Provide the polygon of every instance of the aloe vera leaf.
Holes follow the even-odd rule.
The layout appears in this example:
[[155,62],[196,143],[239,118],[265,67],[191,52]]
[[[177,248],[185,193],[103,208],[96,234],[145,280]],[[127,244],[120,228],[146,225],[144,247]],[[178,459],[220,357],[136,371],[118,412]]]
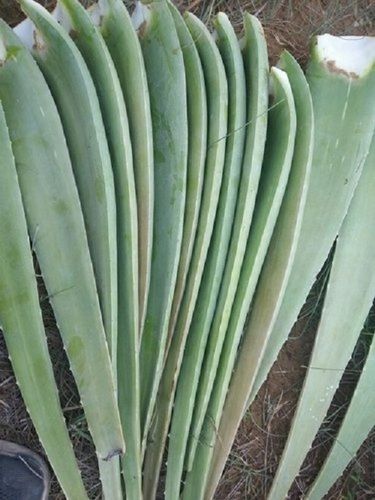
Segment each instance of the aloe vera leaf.
[[[155,497],[166,438],[168,431],[176,381],[181,355],[175,341],[187,333],[186,317],[183,325],[179,321],[179,330],[175,332],[176,323],[182,298],[185,300],[184,289],[186,283],[189,288],[187,301],[182,302],[185,311],[195,298],[190,296],[196,292],[202,272],[209,233],[215,207],[210,207],[215,201],[214,186],[221,181],[220,172],[216,171],[217,178],[214,183],[208,169],[206,175],[210,177],[211,190],[205,191],[206,201],[202,208],[208,213],[198,221],[207,228],[207,234],[202,237],[202,232],[197,232],[198,219],[201,204],[207,143],[207,100],[203,70],[197,49],[190,33],[177,9],[172,3],[168,3],[175,24],[183,55],[186,75],[189,138],[188,143],[187,186],[182,246],[169,326],[167,345],[165,351],[169,351],[169,345],[172,340],[172,350],[166,360],[156,400],[155,408],[145,455],[144,472],[144,497],[149,498]],[[215,118],[217,129],[226,131],[226,108],[220,103],[220,92],[217,92],[217,113]],[[197,273],[186,281],[190,260]],[[214,150],[211,155],[216,158],[215,166],[220,170],[219,152]],[[193,243],[197,234],[197,244]],[[195,260],[191,261],[192,253]],[[182,338],[179,343],[183,345]]]
[[114,183],[108,146],[98,100],[93,83],[86,65],[80,53],[64,30],[45,8],[32,0],[21,0],[21,7],[29,18],[16,28],[16,32],[32,53],[45,77],[58,108],[69,150],[81,203],[102,312],[104,325],[110,352],[115,354],[117,329],[117,260]]
[[[267,344],[266,349],[250,398],[252,400],[265,380],[301,309],[318,273],[326,259],[348,209],[349,204],[361,173],[371,140],[374,123],[374,109],[366,103],[370,96],[375,74],[374,66],[367,73],[356,78],[346,71],[345,61],[351,44],[356,47],[357,55],[353,58],[359,61],[367,60],[371,67],[371,50],[367,50],[372,41],[367,37],[355,38],[335,37],[324,35],[317,38],[312,47],[311,60],[306,74],[312,96],[315,120],[315,135],[311,179],[308,191],[305,212],[295,259],[282,304]],[[356,116],[361,118],[353,130],[353,120]],[[338,65],[343,58],[344,67]]]
[[188,467],[190,469],[203,424],[213,385],[223,343],[240,275],[242,264],[245,254],[262,164],[267,120],[268,90],[268,61],[266,44],[262,28],[258,20],[247,13],[244,18],[245,32],[244,58],[248,87],[252,89],[248,101],[248,136],[243,164],[239,191],[229,250],[213,319],[208,337],[205,357],[202,365],[190,434],[190,439],[188,455]]
[[185,201],[188,143],[186,81],[183,57],[172,15],[166,1],[156,1],[145,6],[138,3],[135,14],[135,20],[141,22],[139,33],[145,64],[149,88],[154,139],[154,176],[155,190],[153,247],[150,286],[144,332],[142,338],[140,355],[141,377],[141,434],[144,445],[148,433],[162,371],[171,309],[181,247]]
[[[112,360],[117,359],[117,319],[118,307],[116,213],[114,182],[111,161],[99,103],[94,84],[81,54],[58,21],[58,9],[52,17],[48,11],[32,0],[22,0],[21,6],[29,18],[23,24],[31,23],[31,27],[25,37],[26,28],[21,26],[17,31],[22,37],[22,41],[28,46],[42,71],[50,88],[58,108],[68,146],[83,213],[91,258],[95,275],[105,332]],[[99,462],[103,488],[106,497],[121,497],[121,489],[118,464],[113,461],[107,464]],[[115,484],[111,479],[117,475],[118,480]],[[113,472],[107,471],[113,467]]]
[[191,36],[177,8],[170,1],[168,5],[172,13],[184,58],[187,88],[188,120],[188,157],[186,194],[183,235],[179,265],[169,326],[167,345],[165,351],[167,355],[176,324],[180,306],[183,296],[194,244],[202,198],[207,142],[207,100],[203,72],[197,49]]
[[[296,130],[296,116],[293,96],[287,75],[279,69],[271,68],[271,83],[273,91],[275,104],[269,111],[267,135],[262,169],[264,173],[260,180],[252,227],[244,260],[244,271],[241,275],[238,293],[234,307],[235,317],[238,309],[247,297],[244,293],[251,284],[255,287],[272,234],[286,187],[292,162]],[[217,386],[219,394],[214,392],[210,402],[194,458],[192,469],[187,474],[182,498],[205,498],[204,492],[206,487],[213,449],[216,439],[216,428],[220,419],[223,398],[226,393],[220,394],[221,388]],[[225,382],[221,377],[223,372],[219,369],[219,382]],[[210,348],[209,338],[208,353]],[[230,368],[227,376],[230,376]],[[212,416],[213,422],[209,421]]]
[[14,372],[24,400],[38,435],[65,495],[69,498],[86,499],[87,497],[76,461],[61,409],[58,394],[48,350],[39,302],[36,282],[25,217],[10,140],[3,110],[0,102],[0,149],[2,153],[0,160],[0,233],[4,236],[0,240],[0,272],[1,276],[0,297],[0,321]]
[[348,211],[338,236],[321,317],[309,365],[285,447],[269,495],[270,499],[284,498],[300,467],[327,412],[342,375],[352,353],[375,295],[375,273],[368,272],[375,260],[375,241],[369,229],[375,216],[375,184],[374,167],[375,153],[368,156]]
[[[223,209],[229,193],[235,196],[239,179],[239,174],[243,152],[245,115],[245,81],[241,54],[236,37],[227,17],[220,13],[215,23],[224,48],[222,57],[209,32],[199,20],[191,15],[186,15],[186,21],[198,49],[204,70],[208,99],[209,120],[208,125],[208,146],[205,171],[204,191],[197,235],[192,262],[189,272],[187,284],[178,318],[177,324],[165,370],[164,399],[169,401],[168,422],[169,423],[177,380],[183,358],[185,345],[199,294],[204,267],[207,256],[214,227],[214,218],[223,217]],[[166,491],[166,498],[178,496],[187,437],[187,430],[181,440],[170,436]],[[221,171],[224,175],[220,195]],[[221,200],[224,196],[224,206]],[[231,223],[230,216],[227,222]],[[219,231],[221,226],[219,221]]]
[[310,175],[313,144],[314,122],[311,96],[307,82],[300,67],[289,53],[283,52],[278,66],[287,73],[293,94],[297,120],[297,129],[290,175],[279,213],[255,292],[251,314],[244,333],[239,353],[237,351],[243,328],[243,319],[238,329],[232,327],[239,325],[231,321],[227,333],[213,392],[206,418],[206,427],[210,436],[215,425],[217,435],[206,494],[208,498],[212,496],[219,480],[236,433],[244,412],[247,407],[248,399],[266,344],[283,297],[292,265],[299,237]]
[[375,424],[375,393],[374,389],[375,369],[375,338],[373,336],[370,348],[360,377],[348,408],[334,443],[315,481],[305,497],[310,500],[321,500],[331,487],[339,478],[343,473],[345,469],[354,458],[359,448],[373,428]]
[[[169,426],[176,384],[181,364],[186,339],[193,314],[212,233],[219,196],[224,166],[227,128],[228,122],[228,86],[224,64],[215,43],[208,30],[194,18],[188,22],[188,28],[180,17],[181,28],[186,30],[186,40],[181,42],[182,47],[189,47],[194,53],[198,65],[202,64],[201,80],[203,89],[206,83],[208,123],[207,138],[208,146],[206,160],[204,169],[205,173],[199,218],[193,252],[186,283],[174,330],[159,389],[153,420],[154,424],[150,433],[150,443],[147,449],[145,474],[150,473],[155,466],[159,470]],[[242,110],[241,104],[237,103],[238,91],[235,85],[233,95],[235,105],[230,118],[231,131],[242,126],[241,116]],[[177,477],[173,476],[173,488],[176,492],[170,491],[171,484],[168,477],[167,481],[166,498],[178,496],[179,484]],[[240,150],[240,160],[242,156],[242,145],[240,140],[236,140],[235,144]],[[234,153],[228,156],[236,162],[238,154]],[[195,78],[187,66],[186,71],[190,78]],[[154,480],[153,493],[157,487]],[[145,490],[146,496],[152,492]],[[232,60],[232,73],[234,64]]]
[[[117,387],[119,406],[125,440],[127,444],[127,452],[123,459],[126,491],[130,499],[141,495],[140,425],[139,410],[139,369],[138,362],[139,340],[138,293],[138,244],[137,209],[133,167],[132,152],[126,108],[119,80],[111,57],[103,38],[88,13],[77,0],[60,0],[63,22],[83,56],[93,79],[97,92],[102,112],[110,150],[115,184],[117,223],[118,287],[118,321],[117,358],[112,358],[114,373],[118,376]],[[121,486],[117,485],[117,490],[121,493]]]
[[128,116],[131,140],[133,148],[133,162],[137,201],[138,225],[139,300],[140,337],[142,334],[147,305],[150,277],[152,246],[154,199],[154,167],[152,126],[149,94],[145,67],[140,44],[129,15],[125,6],[121,0],[99,0],[98,4],[91,6],[90,11],[100,28],[102,34],[110,52],[116,68],[125,100]]
[[0,33],[6,53],[5,61],[0,67],[0,95],[9,128],[29,234],[32,240],[44,280],[81,398],[87,420],[96,448],[99,461],[109,461],[125,449],[117,407],[109,353],[107,346],[100,308],[80,203],[60,118],[48,87],[33,58],[15,34],[5,23],[0,22]]
[[[194,400],[206,341],[214,311],[229,244],[237,197],[238,188],[241,172],[241,162],[232,161],[233,143],[236,134],[227,134],[226,162],[230,166],[224,168],[222,185],[213,233],[198,296],[196,303],[189,333],[187,339],[181,367],[181,371],[178,381],[172,419],[169,447],[170,456],[176,457],[169,460],[169,467],[173,467],[172,463],[176,460],[176,471],[182,467],[180,462],[184,457],[194,405]],[[259,134],[259,130],[257,125],[254,129],[256,135],[261,143],[262,134]],[[194,37],[198,41],[200,37],[198,29]]]

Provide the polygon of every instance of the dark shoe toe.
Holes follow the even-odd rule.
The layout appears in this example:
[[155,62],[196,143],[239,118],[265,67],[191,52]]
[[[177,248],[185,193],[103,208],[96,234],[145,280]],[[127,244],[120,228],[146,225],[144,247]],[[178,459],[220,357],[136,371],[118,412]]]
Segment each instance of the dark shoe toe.
[[43,460],[37,455],[24,447],[3,441],[0,441],[0,500],[43,500],[47,499],[49,483],[49,472]]

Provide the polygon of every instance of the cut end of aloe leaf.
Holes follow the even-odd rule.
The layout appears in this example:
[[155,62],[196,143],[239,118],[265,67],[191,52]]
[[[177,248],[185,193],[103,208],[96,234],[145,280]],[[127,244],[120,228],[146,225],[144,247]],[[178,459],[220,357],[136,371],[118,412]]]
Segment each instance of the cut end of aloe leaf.
[[3,65],[7,57],[7,50],[4,42],[1,36],[0,37],[0,65]]
[[287,75],[284,71],[277,67],[272,67],[270,71],[271,77],[269,80],[269,93],[271,97],[275,97],[276,92],[275,89],[275,79],[277,80],[276,81],[281,83],[284,85],[289,86],[289,80]]
[[214,23],[216,26],[216,22],[217,23],[228,21],[228,16],[223,12],[219,12],[216,16]]
[[111,7],[112,6],[110,5],[114,3],[110,1],[112,0],[98,0],[98,1],[94,3],[87,8],[88,11],[95,10],[100,12],[103,14],[107,13]]
[[67,15],[65,10],[63,6],[59,3],[57,3],[56,6],[51,13],[52,17],[64,28],[67,33],[70,33],[73,27],[71,23],[69,15]]
[[247,12],[245,12],[243,18],[243,19],[245,30],[250,24],[254,30],[258,30],[264,37],[264,32],[263,27],[261,23],[257,17]]
[[87,11],[92,21],[95,26],[100,27],[102,23],[102,19],[108,12],[110,7],[109,6],[108,2],[105,0],[99,0],[98,2],[94,3],[87,8]]
[[[38,52],[42,52],[46,46],[45,42],[41,33],[36,27],[32,20],[27,18],[12,29],[16,35],[17,35],[25,47],[30,51],[37,50]],[[27,14],[26,9],[25,12]]]
[[134,11],[131,17],[134,28],[137,31],[141,31],[143,26],[148,22],[150,16],[150,12],[146,5],[143,3],[137,0]]
[[214,19],[213,23],[214,31],[212,32],[212,36],[215,42],[217,42],[218,38],[218,34],[216,30],[218,25],[220,25],[220,23],[224,22],[229,19],[228,18],[227,15],[223,12],[219,12]]
[[[17,25],[13,30],[25,46],[30,50],[38,50],[38,52],[42,51],[45,47],[45,43],[43,39],[42,35],[36,27],[34,23],[30,18],[27,18]],[[51,13],[51,16],[68,32],[70,32],[72,27],[69,19],[59,2]],[[37,3],[29,0],[20,0],[20,4],[22,9],[27,16],[33,11],[39,12],[45,17],[45,9]]]
[[351,36],[345,36],[339,37],[326,34],[317,37],[316,40],[315,52],[320,61],[322,61],[330,72],[339,74],[349,78],[359,78],[365,75],[375,63],[375,37]]
[[15,34],[19,37],[23,44],[30,50],[36,45],[43,44],[43,40],[41,38],[38,34],[34,24],[31,20],[27,18],[16,26],[13,30]]

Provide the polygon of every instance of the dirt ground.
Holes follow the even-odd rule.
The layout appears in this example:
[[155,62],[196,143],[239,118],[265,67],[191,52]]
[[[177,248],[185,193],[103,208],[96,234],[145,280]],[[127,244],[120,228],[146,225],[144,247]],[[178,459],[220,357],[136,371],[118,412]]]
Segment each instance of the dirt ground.
[[[216,496],[217,500],[264,499],[271,484],[287,435],[309,358],[320,313],[322,293],[329,268],[327,263],[312,290],[297,322],[266,381],[244,419],[239,431]],[[258,16],[263,23],[268,43],[271,63],[275,63],[281,51],[286,48],[294,54],[304,67],[307,61],[309,41],[313,35],[328,32],[332,34],[375,34],[375,2],[370,0],[193,0],[179,2],[180,9],[189,9],[209,24],[215,13],[221,10],[227,13],[240,35],[242,13],[246,10]],[[91,499],[101,498],[95,454],[79,402],[77,392],[45,292],[40,283],[40,294],[49,346],[62,405],[84,480]],[[343,377],[340,387],[319,433],[290,492],[289,499],[301,499],[316,475],[332,443],[353,391],[366,355],[369,337],[363,334],[359,340],[352,359]],[[43,453],[30,420],[25,409],[13,375],[2,336],[0,331],[0,437],[28,446],[38,452]],[[331,500],[344,499],[356,500],[375,499],[375,431],[363,445],[343,476],[333,487],[326,498]],[[0,0],[0,16],[13,25],[19,21],[21,16],[15,0]],[[56,500],[64,498],[54,478],[50,498]],[[374,331],[375,313],[371,313],[365,331]],[[50,0],[41,3],[51,7]]]

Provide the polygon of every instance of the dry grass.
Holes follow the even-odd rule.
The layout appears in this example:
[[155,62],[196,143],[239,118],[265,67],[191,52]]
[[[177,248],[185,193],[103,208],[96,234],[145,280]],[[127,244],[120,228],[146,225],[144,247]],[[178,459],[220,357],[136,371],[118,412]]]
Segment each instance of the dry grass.
[[[264,385],[241,425],[216,497],[219,500],[265,499],[285,442],[309,358],[319,316],[322,292],[327,274],[326,268],[315,285],[297,323]],[[281,51],[286,48],[294,54],[303,66],[307,62],[309,42],[312,36],[326,32],[334,34],[375,34],[375,3],[370,0],[178,0],[181,10],[189,9],[209,24],[216,12],[221,10],[227,13],[240,36],[242,13],[248,11],[258,16],[263,24],[268,43],[271,63],[275,63]],[[44,299],[45,293],[41,284],[40,292],[49,347],[59,388],[61,403],[85,483],[91,499],[100,498],[101,492],[97,469],[95,453],[86,425],[75,386],[48,301]],[[290,498],[300,499],[314,478],[330,446],[344,414],[366,354],[366,337],[361,337],[323,426],[292,488]],[[0,438],[26,445],[38,452],[43,453],[31,422],[24,407],[8,358],[3,338],[0,332]],[[356,458],[330,492],[328,499],[375,499],[375,433],[372,433],[359,451]],[[0,0],[0,16],[13,26],[22,18],[15,0]],[[53,480],[50,498],[55,500],[64,498],[55,479]],[[43,4],[50,8],[53,4],[53,0],[43,0]],[[375,322],[370,318],[371,328]]]
[[[275,63],[282,50],[289,49],[302,65],[306,63],[308,56],[308,48],[311,37],[320,34],[327,32],[338,35],[356,35],[375,34],[375,4],[373,0],[175,0],[181,10],[188,10],[194,13],[209,25],[217,12],[222,11],[228,14],[237,31],[241,36],[243,12],[247,11],[258,16],[263,25],[268,45],[271,64]],[[18,22],[22,16],[15,0],[0,0],[0,15],[12,25]],[[48,8],[54,6],[55,0],[38,0]],[[128,7],[132,10],[134,2],[130,0],[124,0]],[[81,0],[85,7],[95,0]]]
[[308,48],[312,36],[328,32],[335,35],[354,34],[367,34],[374,33],[375,5],[372,0],[326,0],[228,0],[198,0],[186,1],[182,0],[180,4],[182,7],[192,11],[209,24],[215,13],[221,10],[227,13],[239,34],[241,34],[243,12],[247,11],[258,16],[264,28],[269,50],[270,60],[272,64],[276,63],[280,52],[285,49],[290,50],[301,64],[305,66],[308,56]]

